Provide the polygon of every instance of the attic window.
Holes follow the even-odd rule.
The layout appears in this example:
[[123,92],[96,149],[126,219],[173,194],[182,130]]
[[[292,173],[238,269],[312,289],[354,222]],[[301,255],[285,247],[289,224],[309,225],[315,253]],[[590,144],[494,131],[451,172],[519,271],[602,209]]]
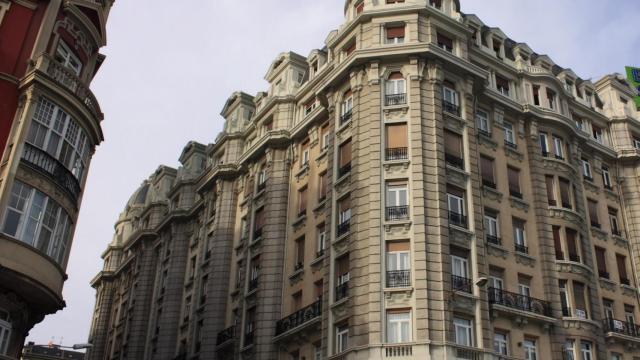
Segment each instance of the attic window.
[[442,8],[442,0],[429,0],[429,5],[436,8],[441,10]]
[[494,38],[492,42],[494,53],[495,51],[496,57],[497,57],[501,59],[501,52],[500,54],[501,43],[499,40],[495,39]]
[[568,92],[572,93],[573,91],[574,84],[571,80],[567,79],[566,81],[565,79],[565,88]]
[[356,48],[356,43],[354,39],[350,44],[345,47],[344,51],[347,57],[348,56],[350,55],[354,52]]
[[364,10],[364,1],[361,1],[354,6],[355,8],[356,15],[357,15],[361,14]]
[[438,47],[439,47],[448,52],[453,52],[453,40],[450,38],[438,32],[437,37],[437,41]]

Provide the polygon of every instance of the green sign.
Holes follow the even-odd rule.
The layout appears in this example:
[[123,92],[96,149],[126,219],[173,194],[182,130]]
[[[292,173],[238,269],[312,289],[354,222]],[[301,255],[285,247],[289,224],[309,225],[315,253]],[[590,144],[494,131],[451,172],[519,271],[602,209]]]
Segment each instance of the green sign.
[[637,96],[635,97],[635,101],[637,108],[640,108],[640,68],[630,67],[626,67],[627,77],[633,88],[637,89]]

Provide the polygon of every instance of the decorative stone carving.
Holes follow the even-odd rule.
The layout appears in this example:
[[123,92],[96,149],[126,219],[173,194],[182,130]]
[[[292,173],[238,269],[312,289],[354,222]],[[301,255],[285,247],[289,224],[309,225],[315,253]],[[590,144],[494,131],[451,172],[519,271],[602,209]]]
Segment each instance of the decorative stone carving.
[[368,72],[368,80],[369,85],[377,85],[380,83],[379,62],[379,61],[375,60],[377,61],[372,61],[369,63]]
[[598,228],[592,226],[591,228],[591,232],[592,236],[597,238],[603,241],[607,241],[608,239],[608,233]]
[[469,314],[474,314],[475,308],[475,303],[476,299],[473,295],[462,292],[457,291],[452,293],[452,303],[453,307],[456,311],[463,312]]
[[457,116],[449,113],[448,112],[444,112],[444,126],[448,129],[461,134],[464,129],[466,125],[466,121],[460,117]]
[[595,194],[598,194],[600,190],[599,187],[590,181],[585,179],[583,182],[583,183],[585,190],[589,191]]
[[621,284],[620,287],[622,291],[623,295],[635,298],[638,294],[638,290],[630,286],[623,284]]
[[496,201],[500,203],[503,196],[503,194],[495,189],[492,188],[487,186],[483,186],[482,188],[484,196],[489,199],[492,200]]
[[293,285],[303,280],[304,276],[304,269],[301,269],[294,272],[294,273],[289,276],[290,285]]
[[434,84],[438,84],[444,82],[444,72],[442,67],[442,63],[439,61],[429,61],[427,65],[427,76],[430,83]]
[[483,146],[490,149],[495,151],[498,147],[498,143],[488,136],[485,135],[481,133],[478,134],[479,143]]
[[528,212],[529,206],[529,204],[525,201],[521,199],[511,196],[510,197],[510,202],[512,207],[518,209]]
[[474,235],[473,233],[465,229],[455,226],[449,226],[449,237],[450,243],[454,244],[463,248],[470,249],[472,239]]
[[401,222],[389,222],[384,225],[386,235],[386,239],[398,237],[405,238],[409,235],[411,227],[412,221],[403,221]]
[[563,172],[571,177],[574,181],[576,180],[577,170],[572,166],[568,163],[562,160],[544,157],[543,160],[543,166],[546,168],[555,172]]
[[522,153],[515,149],[509,146],[506,146],[505,144],[504,148],[506,155],[511,158],[518,161],[523,161],[524,157],[524,156]]
[[575,224],[583,224],[584,220],[579,214],[569,209],[562,208],[558,207],[549,207],[549,217],[555,218],[562,219]]
[[467,181],[469,177],[468,173],[460,169],[447,165],[446,170],[447,178],[447,182],[462,188],[466,188]]
[[593,273],[591,269],[585,265],[581,263],[569,261],[560,260],[556,260],[556,271],[563,273],[571,273],[579,275],[583,277],[588,281],[590,281],[593,275]]
[[613,236],[614,244],[626,250],[629,248],[629,245],[627,240],[620,236],[614,235]]
[[348,298],[345,298],[333,304],[332,309],[333,314],[336,322],[346,318],[349,316]]
[[596,333],[599,331],[600,325],[593,321],[587,319],[573,318],[563,318],[562,325],[565,329],[574,329],[583,330],[587,333]]
[[616,283],[608,279],[602,278],[600,278],[599,281],[600,287],[606,290],[608,290],[614,292],[616,288]]
[[490,243],[487,243],[487,249],[489,254],[493,256],[500,257],[500,258],[507,259],[508,254],[508,250],[505,248],[499,245]]
[[517,252],[515,253],[516,261],[516,262],[527,266],[534,267],[536,260],[535,258],[529,255],[523,253]]
[[409,288],[408,289],[396,290],[385,290],[385,308],[389,309],[390,308],[405,308],[411,306],[411,301],[413,289]]

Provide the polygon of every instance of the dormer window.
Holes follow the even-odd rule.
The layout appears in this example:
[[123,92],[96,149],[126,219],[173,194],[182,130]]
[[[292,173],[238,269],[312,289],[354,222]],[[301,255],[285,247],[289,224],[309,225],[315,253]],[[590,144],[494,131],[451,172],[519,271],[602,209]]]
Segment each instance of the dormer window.
[[438,32],[437,37],[437,41],[438,47],[439,47],[448,52],[453,52],[453,40],[450,38]]
[[509,80],[506,79],[500,76],[496,76],[496,87],[499,93],[500,93],[505,96],[509,97],[510,93],[509,92],[510,89],[509,84]]
[[359,3],[355,4],[354,9],[355,7],[355,12],[356,16],[360,14],[364,11],[364,1],[360,1]]
[[442,0],[429,0],[429,5],[440,10],[442,10]]
[[569,93],[573,93],[574,84],[572,80],[567,79],[566,81],[565,79],[565,88]]
[[555,110],[557,109],[556,98],[556,93],[550,89],[548,88],[547,87],[546,92],[547,98],[549,106],[549,107],[551,110]]
[[495,39],[493,39],[492,44],[493,50],[495,53],[497,58],[501,59],[501,43],[499,40]]
[[356,49],[356,45],[355,38],[349,45],[345,46],[344,51],[344,52],[346,56],[350,56]]
[[315,98],[311,100],[305,105],[304,115],[307,116],[316,108],[317,103]]
[[590,106],[592,106],[592,96],[593,96],[591,92],[589,91],[585,91],[585,102]]
[[83,64],[75,54],[71,50],[69,46],[62,40],[60,40],[57,47],[55,56],[55,60],[57,61],[65,67],[73,71],[75,75],[79,76],[81,72]]
[[403,25],[393,25],[395,26],[390,26],[386,27],[386,44],[399,44],[404,43],[405,33],[405,26]]

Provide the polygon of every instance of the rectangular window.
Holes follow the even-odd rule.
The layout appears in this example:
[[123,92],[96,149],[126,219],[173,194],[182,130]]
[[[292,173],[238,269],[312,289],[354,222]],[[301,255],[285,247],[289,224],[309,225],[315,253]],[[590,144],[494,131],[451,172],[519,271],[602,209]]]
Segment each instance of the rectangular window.
[[555,157],[560,160],[564,160],[564,146],[563,139],[554,135],[553,137],[554,153]]
[[625,304],[624,307],[625,315],[625,319],[628,323],[632,324],[636,324],[635,317],[635,309],[633,305],[631,305]]
[[[392,95],[400,95],[406,93],[406,82],[403,75],[399,71],[394,73],[390,74],[388,78],[385,83],[385,95],[389,96]],[[387,105],[399,105],[402,103],[395,101],[391,103],[387,103]],[[393,100],[399,100],[395,96]]]
[[5,314],[7,315],[0,319],[0,355],[5,355],[7,354],[9,339],[10,339],[12,327],[7,313],[0,311],[0,315]]
[[448,200],[449,220],[451,224],[467,228],[465,205],[464,197],[464,193],[457,189],[449,188],[447,196]]
[[602,172],[603,186],[607,189],[611,190],[612,188],[612,184],[610,176],[609,168],[605,166],[602,167]]
[[452,275],[459,278],[464,279],[469,279],[468,270],[469,265],[467,259],[463,257],[453,255],[451,256],[452,266]]
[[499,93],[500,93],[505,96],[509,97],[510,93],[509,80],[500,76],[496,75],[496,87]]
[[613,301],[607,299],[603,299],[602,302],[603,302],[603,306],[605,317],[605,319],[613,319],[615,318],[614,311],[614,305]]
[[559,186],[560,194],[562,205],[563,208],[572,209],[571,194],[572,188],[570,183],[568,179],[559,178]]
[[599,127],[594,124],[592,124],[592,133],[593,137],[596,141],[597,142],[601,144],[604,144],[604,133],[603,129]]
[[510,195],[511,196],[521,199],[524,197],[521,192],[520,181],[520,170],[512,167],[508,167],[508,180]]
[[494,334],[494,351],[498,354],[507,356],[509,355],[508,346],[508,336],[506,332],[499,331],[495,331]]
[[592,174],[591,167],[589,161],[583,158],[584,159],[581,159],[582,166],[582,170],[583,176],[584,178],[591,181],[593,178],[592,179]]
[[407,241],[401,241],[399,242],[388,242],[386,248],[387,253],[386,260],[387,275],[386,282],[387,287],[391,288],[400,287],[407,287],[411,286],[410,275],[411,264],[410,261],[410,243]]
[[633,145],[635,149],[640,150],[640,138],[638,137],[633,137]]
[[496,245],[499,241],[499,226],[498,217],[496,213],[486,210],[485,209],[485,214],[484,218],[485,222],[485,230],[489,241],[493,240]]
[[386,220],[397,220],[406,219],[409,217],[408,192],[407,184],[403,182],[388,182],[386,188]]
[[572,316],[570,306],[568,293],[567,288],[567,281],[565,280],[559,280],[559,291],[561,299],[561,303],[562,311],[563,316],[566,317]]
[[478,130],[481,134],[487,135],[490,136],[491,132],[488,113],[483,110],[477,110],[476,113],[476,119]]
[[[525,221],[519,219],[513,218],[512,222],[513,222],[514,241],[516,245],[522,246],[522,247],[526,246],[526,232],[525,228],[526,224]],[[525,252],[526,254],[526,251],[522,251],[520,252]],[[524,249],[519,249],[522,250]]]
[[438,32],[437,35],[437,41],[438,47],[439,47],[448,52],[453,52],[453,40],[450,38]]
[[445,82],[445,84],[443,87],[443,98],[446,104],[452,105],[457,108],[459,105],[458,93],[456,91],[453,84],[449,82]]
[[482,181],[483,185],[495,189],[496,187],[495,177],[494,170],[494,160],[481,155],[480,160],[480,166]]
[[548,100],[549,108],[552,110],[556,110],[557,106],[556,101],[556,96],[555,92],[548,88],[546,88],[547,100]]
[[319,175],[319,187],[318,185],[319,193],[319,200],[320,202],[326,199],[329,189],[329,179],[328,172],[326,171]]
[[341,105],[341,125],[345,123],[351,119],[353,107],[353,94],[351,89],[349,89],[344,95],[343,97],[344,99]]
[[564,345],[563,352],[564,357],[562,358],[565,360],[576,360],[575,353],[575,341],[573,340],[567,340]]
[[389,310],[387,313],[387,343],[404,343],[411,342],[411,313],[408,311],[393,311]]
[[447,164],[457,168],[464,169],[464,164],[462,144],[462,136],[450,131],[446,130],[444,131],[445,151],[445,160]]
[[388,161],[399,160],[404,160],[408,159],[408,133],[406,124],[390,124],[385,126],[386,132],[386,155],[385,159]]
[[55,55],[55,60],[65,67],[71,70],[75,75],[80,76],[83,65],[79,58],[74,53],[71,49],[63,40],[59,40]]
[[304,265],[305,251],[305,238],[306,237],[302,236],[295,241],[295,264],[294,268],[296,271],[302,269]]
[[338,205],[339,215],[339,223],[341,224],[350,220],[351,216],[351,202],[349,197],[347,197],[339,201]]
[[532,89],[534,105],[539,106],[540,106],[540,97],[539,93],[540,91],[540,87],[537,85],[533,85]]
[[308,187],[305,186],[304,188],[299,190],[298,193],[298,215],[299,217],[305,215],[307,209]]
[[588,199],[587,204],[589,215],[591,226],[598,228],[600,228],[600,225],[598,217],[598,205],[597,201],[592,200]]
[[560,232],[560,227],[556,226],[552,226],[552,232],[554,240],[554,245],[556,260],[564,260],[564,254],[562,250],[562,244]]
[[574,262],[581,262],[581,260],[578,248],[579,237],[577,232],[574,229],[565,229],[565,234],[567,245],[567,250],[569,254],[569,259]]
[[348,325],[344,324],[346,325],[340,325],[336,327],[336,353],[341,353],[347,350],[348,348],[348,333],[349,333],[348,329]]
[[609,217],[611,230],[613,235],[620,236],[621,232],[619,227],[617,211],[616,209],[609,208],[608,213],[609,213]]
[[350,172],[351,168],[351,159],[352,155],[351,144],[351,139],[350,139],[339,146],[339,167],[340,165],[338,177],[341,177],[345,175]]
[[390,26],[386,27],[386,44],[399,44],[404,43],[405,33],[405,28],[404,24],[399,26]]
[[582,360],[593,360],[592,344],[589,342],[581,341],[581,348]]
[[573,283],[573,291],[575,310],[575,316],[581,318],[586,319],[590,318],[587,309],[587,305],[585,293],[585,285],[579,282],[575,281]]
[[324,152],[324,150],[328,149],[331,132],[329,127],[326,123],[321,129],[321,138],[322,142],[321,144],[321,148]]
[[308,139],[302,143],[301,148],[301,154],[300,161],[301,159],[300,166],[303,167],[307,167],[309,163],[310,151],[309,147],[310,143]]
[[555,195],[555,191],[554,176],[552,175],[546,175],[545,178],[548,203],[551,206],[557,206],[556,196]]
[[630,282],[627,273],[626,262],[626,258],[624,255],[616,254],[616,260],[617,264],[620,283],[626,285],[630,285]]
[[503,125],[505,131],[504,136],[506,145],[513,147],[516,145],[516,140],[513,123],[508,122],[504,122]]
[[536,340],[532,339],[526,339],[523,341],[523,345],[525,357],[526,360],[537,360],[537,349]]
[[327,237],[325,226],[323,223],[322,225],[317,228],[317,256],[319,257],[323,255],[326,247]]
[[595,247],[595,254],[597,267],[599,275],[599,277],[607,278],[608,280],[609,276],[609,275],[607,271],[606,260],[606,250],[603,248],[599,247]]
[[548,157],[549,155],[549,148],[548,137],[547,133],[541,132],[539,135],[539,141],[543,157]]
[[454,321],[455,343],[463,346],[472,347],[474,343],[473,338],[472,321],[468,319],[454,317]]

